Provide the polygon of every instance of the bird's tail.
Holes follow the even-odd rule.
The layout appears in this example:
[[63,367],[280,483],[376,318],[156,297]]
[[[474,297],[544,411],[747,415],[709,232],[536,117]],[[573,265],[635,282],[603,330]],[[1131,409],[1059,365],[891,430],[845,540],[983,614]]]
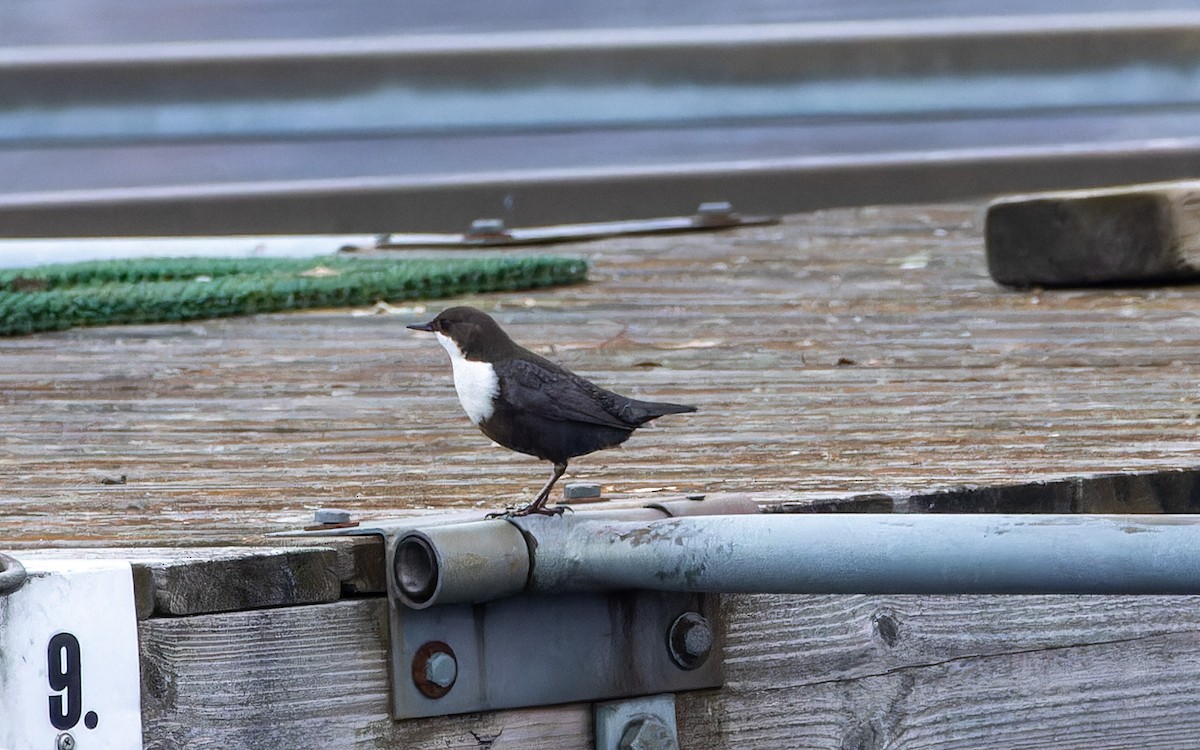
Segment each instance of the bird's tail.
[[677,404],[662,402],[632,401],[630,405],[630,415],[636,424],[640,425],[662,416],[673,414],[688,413],[698,411],[695,406]]

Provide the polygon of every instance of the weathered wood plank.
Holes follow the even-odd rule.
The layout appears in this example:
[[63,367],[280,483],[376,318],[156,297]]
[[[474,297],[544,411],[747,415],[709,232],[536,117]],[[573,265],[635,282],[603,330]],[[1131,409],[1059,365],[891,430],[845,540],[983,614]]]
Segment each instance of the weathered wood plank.
[[233,557],[151,564],[156,586],[155,613],[165,615],[183,615],[335,601],[341,594],[335,567],[335,554],[330,550],[286,550],[267,551]]
[[175,618],[155,618],[141,623],[144,737],[147,750],[204,747],[252,750],[268,747],[321,750],[403,748],[407,750],[461,748],[591,750],[591,713],[588,705],[564,706],[397,723],[389,718],[386,599],[365,598],[320,605]]
[[683,746],[690,748],[768,747],[843,748],[1089,748],[1180,747],[1195,743],[1195,723],[1200,717],[1200,689],[1191,677],[1200,663],[1200,597],[826,597],[758,596],[726,598],[730,621],[726,688],[680,695],[677,702]]
[[[991,597],[727,596],[722,616],[728,621],[726,688],[679,695],[679,725],[687,748],[812,748],[1186,747],[1200,713],[1200,689],[1193,677],[1200,663],[1200,597]],[[148,620],[138,626],[143,649],[144,721],[148,748],[212,746],[233,750],[285,744],[298,748],[403,748],[490,747],[590,748],[590,709],[582,705],[393,723],[388,715],[386,603],[378,597],[322,605]]]
[[873,493],[815,502],[781,502],[767,504],[767,511],[792,512],[917,512],[954,513],[1091,513],[1095,514],[1200,513],[1200,469],[1177,469],[1173,470],[1069,477],[1051,481],[959,487],[928,493]]
[[1102,284],[1132,284],[1200,279],[1200,182],[1190,181],[1001,197],[988,207],[985,231],[989,272],[997,282],[1020,287]]
[[135,600],[140,619],[154,614],[175,616],[335,601],[340,596],[341,576],[346,574],[348,585],[355,587],[361,579],[365,585],[381,574],[358,569],[354,555],[365,565],[376,555],[382,561],[382,544],[373,552],[369,543],[356,545],[347,540],[329,539],[330,545],[344,549],[343,555],[328,547],[298,547],[294,539],[287,547],[147,548],[88,548],[29,550],[20,553],[21,557],[57,557],[121,559],[132,562],[135,586]]
[[[634,436],[622,450],[602,451],[572,463],[573,478],[599,481],[607,494],[671,487],[683,492],[750,491],[802,503],[862,494],[925,495],[965,485],[1013,485],[1101,473],[1189,468],[1200,466],[1200,327],[1194,325],[1200,286],[1019,292],[999,287],[987,276],[978,205],[845,210],[789,217],[778,227],[741,229],[716,235],[628,238],[554,249],[589,258],[593,282],[577,288],[459,299],[491,310],[518,340],[619,391],[699,405],[697,414],[669,417]],[[495,508],[530,497],[545,479],[539,461],[494,447],[462,416],[441,348],[402,329],[440,304],[389,316],[330,311],[187,324],[94,329],[3,341],[0,386],[6,426],[0,437],[0,476],[9,490],[0,502],[5,547],[246,544],[262,532],[305,526],[317,506],[343,506],[362,518],[408,510]],[[104,476],[126,474],[124,485],[102,485]]]

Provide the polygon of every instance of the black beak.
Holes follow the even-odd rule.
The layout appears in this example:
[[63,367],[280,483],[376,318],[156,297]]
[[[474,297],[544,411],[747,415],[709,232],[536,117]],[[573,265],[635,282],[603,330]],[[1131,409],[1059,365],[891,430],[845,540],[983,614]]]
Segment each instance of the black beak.
[[411,324],[405,327],[414,330],[428,332],[433,332],[433,321],[419,324]]

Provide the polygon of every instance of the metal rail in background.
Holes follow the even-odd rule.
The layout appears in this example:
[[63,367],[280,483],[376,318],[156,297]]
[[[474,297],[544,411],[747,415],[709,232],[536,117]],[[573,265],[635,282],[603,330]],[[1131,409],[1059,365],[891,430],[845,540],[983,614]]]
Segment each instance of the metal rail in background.
[[849,117],[1076,108],[1200,105],[1200,11],[1150,12],[882,21],[535,31],[494,34],[434,34],[322,39],[229,41],[77,47],[19,47],[0,50],[0,144],[315,136],[325,134],[413,133],[647,126],[789,117]]
[[460,231],[477,217],[497,217],[514,227],[677,215],[703,201],[726,200],[751,213],[783,213],[838,205],[953,199],[999,192],[1169,179],[1200,172],[1200,12],[1179,10],[1019,17],[422,35],[351,38],[12,48],[0,51],[0,163],[6,186],[0,196],[0,236],[197,235]]
[[[639,590],[703,593],[905,594],[1200,594],[1200,517],[1179,515],[1092,516],[1088,515],[808,514],[703,516],[646,521],[588,518],[588,512],[556,518],[536,517],[486,521],[413,530],[395,540],[392,564],[399,596],[408,605],[423,609],[437,604],[478,602],[524,592],[538,594],[592,591]],[[505,554],[480,556],[480,550],[494,550],[499,544]]]

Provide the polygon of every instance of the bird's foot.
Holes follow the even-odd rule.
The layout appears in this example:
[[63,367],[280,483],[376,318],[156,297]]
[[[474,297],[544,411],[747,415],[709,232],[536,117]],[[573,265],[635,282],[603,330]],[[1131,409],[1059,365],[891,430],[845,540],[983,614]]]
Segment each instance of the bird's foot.
[[558,505],[551,507],[539,506],[535,504],[531,504],[517,509],[509,508],[502,512],[495,512],[486,514],[485,518],[513,518],[534,515],[561,516],[566,510],[574,513],[574,509],[568,506]]

